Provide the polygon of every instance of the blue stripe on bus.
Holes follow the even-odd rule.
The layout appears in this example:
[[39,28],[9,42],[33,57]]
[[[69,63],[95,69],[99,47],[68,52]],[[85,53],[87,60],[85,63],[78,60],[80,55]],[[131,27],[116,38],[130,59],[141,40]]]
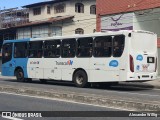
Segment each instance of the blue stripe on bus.
[[25,38],[27,39],[23,39],[13,40],[5,40],[4,39],[3,44],[8,43],[23,42],[30,41],[32,39],[28,38]]

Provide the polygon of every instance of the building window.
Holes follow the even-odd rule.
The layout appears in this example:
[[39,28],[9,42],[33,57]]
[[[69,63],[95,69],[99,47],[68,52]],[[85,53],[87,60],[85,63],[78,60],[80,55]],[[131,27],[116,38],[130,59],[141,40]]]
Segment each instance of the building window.
[[96,5],[91,5],[90,8],[90,14],[96,14]]
[[81,3],[76,3],[75,6],[75,12],[80,13],[84,13],[84,5]]
[[51,14],[51,7],[49,6],[47,6],[47,14]]
[[54,12],[57,13],[61,13],[65,12],[65,4],[60,4],[55,6],[54,7]]
[[62,27],[58,26],[53,26],[51,29],[51,36],[62,36]]
[[84,34],[84,30],[82,28],[78,28],[75,30],[75,34]]
[[19,28],[17,31],[17,38],[19,39],[30,38],[31,36],[31,32],[30,28],[26,27],[28,28]]
[[32,38],[44,37],[48,37],[49,35],[49,33],[48,26],[44,25],[45,26],[38,26],[32,27]]
[[41,13],[41,7],[36,7],[38,8],[33,8],[33,15],[40,15]]

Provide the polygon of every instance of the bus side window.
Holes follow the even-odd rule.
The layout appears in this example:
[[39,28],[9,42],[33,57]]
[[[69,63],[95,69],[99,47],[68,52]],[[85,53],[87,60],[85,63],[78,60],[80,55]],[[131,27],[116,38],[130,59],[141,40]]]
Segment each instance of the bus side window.
[[121,57],[122,54],[124,50],[125,38],[125,36],[123,35],[116,35],[118,36],[114,36],[113,41],[113,57]]
[[4,44],[2,48],[2,63],[5,63],[11,60],[12,58],[12,43],[6,43],[8,44]]
[[76,52],[77,56],[78,57],[92,57],[93,47],[93,38],[91,37],[87,37],[85,38],[80,38],[76,41],[78,42],[77,49],[77,54]]
[[71,56],[71,58],[75,57],[76,45],[76,40],[72,38],[73,39],[66,39],[62,40],[62,45],[61,50],[62,48],[61,52],[61,56],[64,58],[70,58]]
[[61,41],[59,40],[52,40],[48,41],[45,41],[44,44],[44,57],[47,58],[56,58],[60,57],[60,51]]
[[111,57],[112,49],[111,50],[112,46],[112,37],[110,36],[99,36],[101,37],[96,37],[94,41],[94,57]]
[[17,42],[16,44],[15,42],[14,49],[14,58],[26,58],[27,56],[27,42]]
[[31,58],[41,58],[43,54],[42,45],[43,47],[43,41],[33,41],[29,42],[29,47],[28,51],[29,49],[28,53],[29,53],[28,57]]

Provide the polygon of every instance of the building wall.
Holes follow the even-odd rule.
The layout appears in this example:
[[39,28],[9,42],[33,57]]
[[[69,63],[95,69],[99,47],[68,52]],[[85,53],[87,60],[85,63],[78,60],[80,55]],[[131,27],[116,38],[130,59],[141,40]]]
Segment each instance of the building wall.
[[[48,15],[47,12],[47,5],[42,6],[42,8],[41,15],[38,15],[34,16],[33,13],[33,8],[30,8],[29,18],[29,22],[30,21],[44,20],[51,17],[64,16],[70,15],[74,15],[74,17],[73,22],[69,21],[61,22],[60,26],[62,26],[62,35],[68,35],[75,34],[75,29],[80,28],[84,29],[84,34],[91,33],[96,29],[96,15],[94,15],[90,14],[90,6],[92,5],[96,5],[96,0],[69,0],[71,1],[62,2],[51,5],[51,14]],[[66,9],[64,13],[55,13],[54,10],[54,6],[58,5],[59,4],[66,4]],[[84,6],[84,13],[76,13],[75,10],[75,4],[78,3],[82,3]],[[53,24],[55,24],[54,22]]]
[[106,15],[116,14],[130,12],[134,11],[147,9],[160,7],[160,3],[159,0],[98,0],[96,1],[97,9],[97,31],[100,31],[101,27],[101,23],[100,22],[101,16]]
[[[71,6],[69,6],[70,10],[69,11],[70,15],[74,15],[74,18],[72,23],[68,22],[69,23],[64,24],[63,29],[62,31],[63,35],[68,35],[75,34],[75,29],[80,28],[84,29],[84,34],[93,33],[94,29],[96,29],[96,15],[94,15],[90,14],[90,7],[91,5],[95,5],[96,4],[95,0],[94,0],[76,0],[71,1],[69,5]],[[84,5],[84,13],[76,13],[75,10],[75,3],[81,3],[81,1],[83,1],[82,2]]]
[[[49,18],[49,16],[46,11],[46,5],[42,6],[39,6],[32,8],[29,9],[29,19],[30,23],[32,21],[44,20],[48,18]],[[34,15],[33,13],[33,9],[38,7],[41,7],[41,14],[39,15]]]
[[160,5],[160,4],[159,0],[97,0],[97,13],[101,15],[112,14],[121,13],[140,10],[146,9],[159,7]]
[[156,8],[154,9],[150,9],[138,11],[126,13],[122,13],[118,14],[110,15],[101,16],[101,29],[102,31],[106,30],[110,31],[115,30],[125,29],[125,30],[129,29],[130,30],[134,29],[135,30],[142,30],[151,31],[157,34],[158,37],[160,37],[160,8]]
[[140,11],[134,12],[133,23],[134,29],[139,30],[144,30],[151,31],[157,34],[158,37],[160,37],[160,8],[154,8],[156,9],[151,9]]

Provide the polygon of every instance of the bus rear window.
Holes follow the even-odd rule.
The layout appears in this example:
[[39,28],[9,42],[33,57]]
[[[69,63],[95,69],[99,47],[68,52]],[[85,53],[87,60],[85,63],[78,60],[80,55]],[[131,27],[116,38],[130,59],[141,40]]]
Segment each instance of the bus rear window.
[[157,48],[157,39],[156,35],[149,34],[143,33],[133,33],[132,36],[131,43],[131,47],[133,51],[138,52],[145,52],[143,51],[148,52],[156,52]]
[[5,63],[11,60],[12,58],[12,43],[6,43],[8,44],[4,44],[2,48],[2,63]]

